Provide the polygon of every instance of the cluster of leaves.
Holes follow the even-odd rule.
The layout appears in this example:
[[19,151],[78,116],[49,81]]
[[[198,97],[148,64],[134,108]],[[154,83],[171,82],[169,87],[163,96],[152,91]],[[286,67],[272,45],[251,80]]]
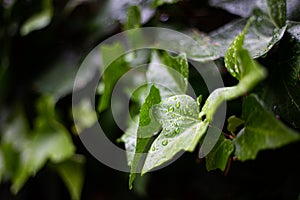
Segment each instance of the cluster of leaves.
[[[138,93],[139,97],[134,97],[140,107],[128,129],[121,138],[125,145],[127,152],[128,164],[131,168],[129,184],[130,189],[137,173],[144,174],[172,160],[181,150],[193,152],[198,144],[203,145],[203,140],[209,127],[215,129],[212,125],[214,115],[219,106],[225,101],[241,98],[243,106],[239,117],[233,116],[228,118],[228,126],[222,130],[215,130],[223,133],[211,151],[206,156],[206,166],[208,170],[219,169],[225,171],[229,159],[233,156],[240,161],[255,159],[259,151],[277,148],[299,140],[299,106],[300,101],[298,93],[299,89],[299,41],[300,23],[286,20],[287,5],[285,0],[276,1],[267,0],[255,2],[251,9],[250,14],[239,20],[232,22],[208,35],[192,35],[198,40],[199,45],[175,57],[164,51],[153,50],[150,54],[150,63],[147,70],[143,75],[149,84],[145,87],[143,92]],[[224,58],[224,63],[227,70],[239,82],[235,86],[220,88],[212,92],[201,107],[201,94],[197,101],[186,94],[189,70],[187,58],[203,63],[214,60]],[[258,60],[263,63],[269,60],[268,53],[276,47],[279,52],[281,48],[292,49],[288,56],[282,56],[271,66],[262,67]],[[105,94],[110,92],[116,80],[104,82],[103,95],[100,102],[100,112],[104,108],[102,103],[110,101]],[[140,18],[137,7],[132,7],[127,24],[137,24],[135,20]],[[115,73],[120,78],[120,64],[115,63],[103,76]],[[289,47],[278,47],[277,43],[290,37]],[[236,6],[235,1],[227,1],[224,7],[230,10]],[[130,68],[132,63],[128,62],[126,67]],[[136,28],[137,26],[126,26],[130,28]],[[249,9],[247,3],[244,8]],[[102,49],[102,56],[106,50]],[[212,5],[217,1],[211,1]]]
[[[212,124],[216,110],[223,102],[239,98],[243,103],[240,117],[232,116],[227,119],[228,126],[216,132],[222,132],[216,144],[206,157],[206,166],[208,170],[219,169],[225,171],[229,159],[233,156],[242,161],[255,159],[260,150],[277,148],[299,140],[300,116],[299,76],[300,72],[300,23],[287,20],[286,15],[290,20],[299,6],[297,0],[252,0],[221,0],[209,0],[211,6],[217,6],[242,17],[206,35],[195,33],[191,36],[200,44],[192,47],[182,42],[188,51],[175,57],[168,52],[159,50],[145,51],[137,51],[121,57],[110,65],[105,71],[98,91],[100,96],[98,107],[100,115],[108,108],[113,88],[120,77],[130,69],[140,63],[150,60],[146,72],[136,75],[136,79],[147,79],[148,84],[129,95],[132,100],[131,113],[133,117],[120,140],[124,142],[127,153],[128,163],[131,167],[130,182],[131,188],[137,172],[145,173],[173,159],[181,151],[194,151],[198,144],[202,145],[208,129],[215,129]],[[76,153],[76,148],[72,140],[71,129],[62,119],[57,107],[62,98],[71,93],[79,60],[58,59],[57,63],[51,63],[50,70],[39,77],[29,76],[30,82],[24,85],[17,83],[18,90],[14,91],[13,73],[18,70],[11,49],[15,40],[25,40],[48,29],[58,30],[58,22],[67,19],[75,9],[86,1],[66,1],[59,11],[52,0],[33,1],[32,4],[14,0],[0,3],[1,22],[0,39],[1,44],[0,55],[0,114],[0,181],[5,182],[11,181],[11,191],[16,194],[30,177],[46,166],[51,167],[58,172],[69,189],[72,199],[79,199],[84,179],[83,171],[84,157]],[[89,44],[110,33],[120,22],[125,30],[139,27],[153,16],[157,7],[166,4],[175,4],[179,0],[128,1],[111,0],[101,2],[101,10],[90,22],[88,30],[97,29],[85,42]],[[216,89],[203,102],[201,94],[197,100],[186,94],[190,72],[188,59],[203,63],[216,60],[223,62],[227,70],[239,83],[234,86]],[[92,112],[89,102],[81,101],[73,111],[84,117],[79,122],[80,131],[93,125],[97,120],[89,114]],[[112,56],[117,55],[123,47],[119,43],[111,46],[102,46],[101,53],[103,64]],[[82,83],[86,85],[95,71],[90,70]],[[82,52],[67,52],[83,58]],[[35,91],[29,98],[23,93],[32,92],[32,85]],[[33,101],[31,106],[26,105],[26,101]]]
[[[73,111],[85,116],[78,124],[79,129],[75,131],[68,121],[72,119],[69,113],[67,121],[62,114],[63,110],[59,106],[66,96],[71,94],[76,74],[81,61],[88,49],[104,36],[112,33],[122,23],[126,21],[127,15],[133,11],[127,12],[128,7],[136,5],[142,5],[142,2],[110,0],[96,2],[68,0],[59,2],[51,0],[33,1],[22,1],[12,0],[0,2],[0,41],[1,45],[0,56],[0,160],[0,183],[7,183],[11,185],[11,192],[15,194],[19,193],[25,183],[42,169],[46,167],[55,172],[60,176],[69,190],[71,199],[80,199],[82,189],[84,181],[84,169],[85,157],[77,152],[73,139],[77,137],[78,133],[94,124],[98,120],[91,116],[91,108],[89,102],[83,100]],[[84,41],[81,49],[61,49],[61,46],[54,47],[58,37],[57,32],[61,31],[61,27],[72,29],[71,35],[78,29],[86,34],[88,39]],[[148,14],[139,19],[145,22],[153,15],[156,7],[166,3],[175,3],[175,1],[161,1],[153,0],[144,5],[142,10],[147,10]],[[83,19],[76,15],[77,9],[90,5],[98,9],[90,19]],[[89,71],[84,81],[86,85],[94,71]],[[82,20],[89,20],[88,23],[77,24]],[[69,104],[66,112],[72,112]],[[128,28],[134,27],[136,22],[133,22]],[[106,106],[104,101],[100,107]],[[109,96],[110,92],[102,96]],[[66,37],[64,43],[68,42]]]

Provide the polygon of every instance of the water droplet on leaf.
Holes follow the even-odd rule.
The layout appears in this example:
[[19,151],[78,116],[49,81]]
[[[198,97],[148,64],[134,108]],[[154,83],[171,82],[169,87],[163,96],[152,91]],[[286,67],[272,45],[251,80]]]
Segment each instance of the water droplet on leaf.
[[163,142],[162,140],[162,145],[165,146],[168,144],[168,140],[164,140]]

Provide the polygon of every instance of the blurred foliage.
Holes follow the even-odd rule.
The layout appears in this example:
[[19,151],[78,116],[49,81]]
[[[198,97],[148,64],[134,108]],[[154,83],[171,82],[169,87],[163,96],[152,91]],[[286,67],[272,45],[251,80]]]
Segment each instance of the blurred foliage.
[[[195,196],[207,199],[239,199],[276,198],[295,199],[300,193],[297,183],[300,177],[298,166],[295,161],[299,160],[299,142],[273,151],[259,151],[271,148],[277,148],[298,140],[300,123],[299,97],[300,75],[300,27],[299,0],[280,1],[216,0],[201,1],[191,0],[97,0],[2,0],[0,6],[0,199],[102,199],[121,198],[125,199],[154,198],[184,199]],[[239,117],[231,117],[216,146],[206,158],[206,165],[194,163],[196,154],[187,155],[162,172],[157,172],[137,179],[131,193],[126,186],[128,180],[127,175],[105,168],[92,158],[79,141],[78,134],[96,121],[90,102],[82,101],[73,111],[83,116],[76,130],[71,113],[72,104],[71,95],[75,77],[81,63],[90,50],[106,38],[119,32],[143,26],[150,26],[171,28],[189,34],[199,42],[199,46],[189,48],[188,57],[199,62],[214,60],[218,62],[226,87],[238,83],[231,75],[230,69],[243,62],[248,66],[260,63],[265,67],[268,73],[267,78],[254,88],[255,84],[245,88],[252,94],[247,96],[244,90],[236,95],[239,99],[232,110],[230,102],[228,112]],[[96,97],[97,116],[107,130],[108,136],[112,141],[122,136],[127,152],[129,165],[139,161],[133,154],[137,145],[136,134],[141,131],[142,122],[131,124],[123,137],[114,123],[110,111],[110,98],[114,85],[125,72],[138,64],[151,61],[148,71],[135,77],[135,81],[146,78],[155,83],[167,79],[172,87],[180,85],[178,94],[185,94],[186,80],[181,80],[176,73],[163,69],[157,69],[155,63],[173,65],[174,70],[188,78],[198,95],[208,92],[200,83],[202,78],[191,70],[186,72],[187,61],[183,54],[175,58],[169,53],[161,51],[137,51],[121,57],[113,63],[105,63],[105,59],[109,60],[123,47],[118,44],[103,47],[95,59],[101,57],[107,68]],[[152,97],[145,86],[132,96],[131,112],[138,120],[142,115],[149,117],[149,106],[144,101]],[[207,173],[203,166],[210,170],[219,169],[228,172],[230,163],[237,158],[241,160],[256,159],[256,161],[234,162],[231,176],[225,177],[217,171]],[[245,41],[237,48],[232,41],[242,32],[250,16],[253,20],[243,37]],[[185,146],[181,139],[176,141],[176,149],[166,150],[169,156],[182,149],[190,151],[196,147]],[[234,62],[226,71],[224,57],[229,47],[237,52],[232,53]],[[95,65],[94,70],[87,71],[82,81],[83,87],[88,84],[99,66]],[[172,104],[166,98],[172,96],[162,88],[158,88],[163,101],[162,106]],[[159,155],[154,162],[148,162],[150,168],[161,162]],[[142,140],[139,151],[148,150]],[[252,58],[242,50],[242,46],[249,51]],[[246,74],[256,70],[246,67]],[[140,37],[137,31],[131,38]],[[169,121],[165,115],[163,126]]]

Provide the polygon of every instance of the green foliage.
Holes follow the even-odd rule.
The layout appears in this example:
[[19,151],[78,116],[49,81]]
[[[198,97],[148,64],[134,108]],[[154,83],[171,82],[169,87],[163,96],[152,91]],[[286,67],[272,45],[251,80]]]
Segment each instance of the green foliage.
[[60,175],[68,188],[70,192],[72,200],[77,200],[81,199],[81,192],[83,184],[84,178],[83,170],[84,164],[84,157],[79,155],[75,155],[69,159],[57,164],[55,167],[57,171]]
[[[252,95],[248,96],[244,103],[242,117],[245,121],[245,125],[242,131],[238,134],[237,138],[233,141],[235,145],[235,155],[242,161],[251,159],[255,159],[258,151],[266,149],[272,149],[277,148],[282,146],[299,140],[300,139],[300,135],[292,130],[286,127],[278,120],[264,109],[262,104],[259,101],[256,96]],[[270,124],[272,124],[272,128],[270,128]]]
[[[300,3],[296,0],[239,0],[210,0],[209,5],[221,8],[242,17],[226,24],[209,33],[193,32],[193,38],[197,41],[196,45],[174,40],[170,46],[182,46],[186,51],[177,53],[154,49],[129,52],[129,55],[122,55],[125,49],[122,43],[114,43],[101,46],[94,60],[102,60],[102,78],[99,84],[96,100],[97,114],[93,109],[93,105],[85,98],[71,111],[78,117],[75,131],[70,112],[69,98],[72,91],[75,77],[85,52],[106,36],[122,30],[136,29],[129,36],[130,44],[142,44],[144,39],[138,29],[148,21],[150,26],[162,25],[156,18],[164,14],[163,9],[171,4],[180,7],[185,1],[173,0],[130,1],[107,0],[99,3],[99,11],[93,8],[87,19],[77,18],[68,26],[75,30],[74,38],[80,38],[87,32],[86,38],[78,49],[72,48],[73,43],[65,46],[60,44],[69,41],[66,36],[61,40],[56,32],[63,27],[68,29],[64,22],[76,17],[84,3],[94,6],[98,4],[85,1],[67,1],[58,9],[58,3],[51,0],[44,0],[34,3],[28,1],[28,7],[21,1],[5,1],[0,3],[0,41],[2,45],[0,56],[0,181],[10,184],[11,190],[15,195],[20,191],[28,179],[34,176],[43,168],[52,167],[60,176],[68,189],[72,200],[81,199],[81,193],[84,182],[85,159],[71,138],[79,139],[75,133],[72,137],[69,130],[80,133],[84,130],[93,126],[109,109],[112,92],[119,79],[127,72],[138,64],[148,62],[146,69],[133,77],[133,82],[139,79],[146,80],[146,84],[130,94],[130,110],[133,120],[128,120],[128,127],[118,141],[122,141],[125,146],[128,164],[131,168],[129,182],[130,189],[138,173],[145,174],[168,163],[183,151],[192,152],[198,147],[202,145],[208,129],[220,136],[210,152],[204,157],[207,171],[218,169],[222,171],[229,167],[228,161],[234,156],[240,161],[255,159],[261,151],[279,148],[299,141],[300,117],[300,23],[288,20],[297,19]],[[216,61],[226,67],[222,72],[226,87],[216,89],[206,97],[201,84],[202,78],[189,69],[188,59],[205,64],[209,61]],[[221,130],[213,126],[216,112],[220,105],[237,98],[242,106],[230,112],[233,116],[227,119],[228,125]],[[199,90],[197,101],[187,92],[188,84],[192,77],[196,79],[192,86]],[[85,74],[81,80],[83,88],[101,66],[96,66]],[[168,24],[173,29],[191,32],[190,22],[179,27]],[[236,79],[236,86],[226,75],[227,73]],[[46,60],[52,46],[58,45],[54,51]],[[26,59],[32,50],[36,56]],[[21,52],[21,62],[14,57]],[[103,122],[111,125],[110,118]],[[173,37],[168,35],[164,38]]]
[[219,169],[223,171],[226,169],[227,163],[230,156],[233,152],[234,150],[234,146],[231,140],[226,139],[224,135],[221,135],[217,143],[208,155],[207,154],[206,161],[206,167],[208,171],[213,170]]
[[108,108],[110,103],[110,99],[113,89],[114,86],[121,76],[128,70],[128,66],[123,56],[119,58],[120,54],[121,56],[123,51],[124,53],[124,48],[121,44],[117,43],[113,44],[115,45],[109,46],[101,46],[101,50],[100,48],[101,53],[103,66],[104,70],[103,75],[103,80],[104,88],[102,92],[102,95],[101,100],[98,106],[98,111],[100,112]]
[[35,30],[41,29],[47,26],[51,21],[51,19],[53,15],[53,11],[52,0],[43,0],[42,3],[43,4],[40,12],[39,12],[35,14],[25,21],[20,30],[21,35],[25,36],[26,35]]

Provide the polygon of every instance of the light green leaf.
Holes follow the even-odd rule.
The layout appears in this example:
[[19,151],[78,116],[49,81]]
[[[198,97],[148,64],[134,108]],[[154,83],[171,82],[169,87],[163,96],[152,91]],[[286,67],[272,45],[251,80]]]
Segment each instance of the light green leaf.
[[[102,83],[104,84],[104,88],[98,107],[98,111],[101,112],[108,108],[110,104],[110,100],[113,89],[113,88],[119,79],[129,68],[128,64],[127,63],[122,55],[124,51],[124,47],[119,43],[115,43],[112,45],[102,45],[100,51],[101,49],[102,63],[103,67],[102,67],[104,70]],[[112,63],[110,62],[113,61]]]
[[160,6],[164,4],[173,4],[178,2],[180,0],[152,0],[151,5],[152,8],[155,8]]
[[47,160],[49,160],[55,163],[60,162],[70,157],[74,153],[75,149],[68,131],[56,120],[55,110],[54,106],[55,104],[53,98],[45,96],[39,100],[38,105],[38,116],[35,121],[33,133],[31,134],[26,143],[26,145],[21,153],[21,162],[16,174],[13,178],[13,183],[12,188],[13,193],[17,193],[29,177],[35,174],[39,170],[43,167]]
[[95,112],[92,107],[91,103],[89,99],[82,99],[81,102],[72,109],[73,115],[77,116],[76,119],[76,129],[79,134],[85,129],[88,128],[92,127],[97,121],[97,116]]
[[269,149],[274,149],[283,146],[292,142],[299,141],[300,135],[285,126],[277,119],[273,115],[266,111],[262,103],[258,100],[256,96],[252,95],[248,96],[244,103],[242,112],[242,117],[245,121],[245,126],[243,130],[238,134],[237,138],[233,141],[236,149],[235,154],[239,160],[243,161],[256,158],[258,152],[262,150]]
[[214,147],[209,153],[206,157],[206,167],[208,171],[219,169],[223,172],[226,168],[228,160],[230,156],[234,150],[234,146],[232,142],[229,140],[225,138],[223,134],[222,133],[217,143]]
[[166,99],[159,104],[153,107],[153,115],[162,125],[163,129],[159,135],[152,144],[146,158],[143,168],[142,173],[145,173],[158,166],[170,160],[178,153],[182,150],[189,151],[193,151],[198,143],[199,139],[203,136],[208,126],[208,123],[200,121],[198,117],[199,113],[199,107],[196,101],[192,98],[186,95],[177,95]]
[[236,132],[236,130],[237,128],[245,123],[244,120],[241,119],[235,116],[230,116],[232,117],[229,117],[227,121],[228,121],[228,123],[227,130],[231,132],[229,133],[235,134]]
[[237,58],[237,62],[240,69],[242,69],[241,79],[237,85],[232,87],[228,87],[222,88],[217,89],[210,94],[204,105],[200,114],[201,118],[205,117],[209,121],[211,121],[216,110],[221,103],[226,100],[231,100],[241,96],[247,92],[251,90],[261,81],[265,78],[266,74],[265,70],[254,60],[250,56],[248,51],[244,49],[239,49],[236,54]]
[[138,28],[140,27],[142,19],[141,18],[141,8],[139,6],[135,5],[136,6],[132,6],[128,8],[127,15],[127,21],[124,25],[125,30],[133,29]]
[[35,14],[25,21],[20,30],[21,35],[24,36],[35,30],[38,30],[43,28],[47,26],[51,21],[53,15],[53,11],[52,0],[43,0],[43,4],[44,4],[41,12]]
[[159,55],[157,51],[153,51],[151,62],[149,65],[149,68],[146,74],[147,80],[155,84],[159,88],[162,99],[174,95],[181,94],[185,94],[187,89],[188,69],[188,64],[186,56],[183,54],[181,54],[176,57],[172,56],[168,53],[164,51]]
[[241,79],[243,73],[242,70],[243,69],[241,65],[240,67],[238,64],[238,58],[237,54],[239,50],[243,48],[244,40],[245,36],[248,31],[249,27],[251,24],[253,20],[253,18],[247,22],[247,23],[244,29],[233,41],[226,52],[224,60],[225,64],[225,66],[227,69],[231,74],[231,75],[239,80]]
[[161,100],[160,92],[159,91],[156,87],[152,85],[148,94],[141,108],[140,112],[138,130],[137,128],[137,133],[135,153],[132,162],[131,166],[131,170],[129,182],[129,187],[131,190],[133,182],[136,176],[136,172],[140,171],[140,166],[139,165],[141,161],[142,157],[142,153],[144,153],[148,146],[151,138],[158,130],[160,126],[158,122],[153,119],[150,114],[150,110],[154,105],[159,103]]
[[55,165],[55,167],[57,171],[68,188],[70,193],[73,200],[77,200],[81,199],[81,194],[84,178],[84,162],[85,160],[83,156],[79,155],[75,155],[69,159]]
[[20,154],[24,149],[28,140],[28,134],[29,130],[27,124],[28,123],[25,118],[22,109],[16,109],[12,116],[13,118],[5,123],[1,129],[1,135],[0,154],[2,162],[0,164],[0,180],[1,178],[1,170],[5,178],[13,179],[15,177],[20,161]]

